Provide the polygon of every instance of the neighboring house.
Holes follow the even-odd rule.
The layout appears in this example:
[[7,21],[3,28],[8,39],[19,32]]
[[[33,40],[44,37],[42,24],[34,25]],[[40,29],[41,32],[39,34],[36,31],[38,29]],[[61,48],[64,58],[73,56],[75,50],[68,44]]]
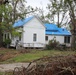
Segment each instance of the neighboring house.
[[12,37],[11,41],[12,40],[11,46],[15,46],[14,47],[18,45],[16,44],[20,43],[21,46],[26,47],[34,47],[41,48],[45,46],[45,27],[41,20],[36,16],[34,16],[20,20],[16,22],[15,22],[13,27],[17,28],[17,31],[20,32],[21,36]]
[[66,44],[68,46],[72,45],[70,44],[71,42],[71,33],[67,30],[64,28],[58,28],[57,25],[53,24],[47,24],[49,23],[45,24],[46,30],[46,34],[45,41],[46,39],[46,44],[50,41],[48,40],[53,40],[51,39],[55,38],[57,42],[58,40],[60,44]]

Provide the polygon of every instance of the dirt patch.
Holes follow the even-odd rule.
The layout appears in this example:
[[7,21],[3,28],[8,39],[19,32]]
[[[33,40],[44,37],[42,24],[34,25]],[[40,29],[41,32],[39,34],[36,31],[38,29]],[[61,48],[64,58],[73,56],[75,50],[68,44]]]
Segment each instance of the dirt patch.
[[0,53],[0,62],[5,61],[9,59],[17,56],[21,54],[30,53],[30,50],[18,50],[20,51],[16,50],[8,49],[4,48],[0,48],[0,50],[3,50],[1,52],[3,53]]
[[23,50],[19,50],[19,53],[23,53],[22,54],[26,53],[30,53],[31,51],[32,50],[25,49]]
[[20,54],[16,53],[13,53],[7,52],[9,53],[1,54],[0,55],[0,61],[4,61],[11,58],[16,56]]
[[[0,72],[6,72],[7,71],[8,72],[13,71],[15,67],[23,67],[21,66],[27,67],[29,63],[14,63],[10,64],[0,64]],[[33,65],[33,64],[32,63],[32,65]]]
[[6,48],[0,47],[0,50],[6,50]]

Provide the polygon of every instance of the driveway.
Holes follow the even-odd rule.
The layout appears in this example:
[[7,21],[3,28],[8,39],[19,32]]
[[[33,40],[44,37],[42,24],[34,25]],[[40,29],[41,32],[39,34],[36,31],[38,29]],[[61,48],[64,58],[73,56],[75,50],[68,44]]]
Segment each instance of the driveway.
[[[13,63],[11,64],[0,64],[0,72],[10,71],[14,70],[15,67],[22,67],[22,66],[26,68],[29,64],[30,63]],[[32,63],[31,66],[36,64]]]

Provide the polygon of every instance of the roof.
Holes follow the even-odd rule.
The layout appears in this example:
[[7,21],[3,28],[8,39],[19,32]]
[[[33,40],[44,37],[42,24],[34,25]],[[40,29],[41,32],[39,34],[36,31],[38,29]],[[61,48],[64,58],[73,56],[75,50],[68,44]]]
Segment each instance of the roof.
[[[58,28],[56,24],[51,24],[47,23],[42,26],[46,27],[46,33],[44,34],[49,35],[71,35],[71,34],[67,29],[63,28]],[[13,27],[21,27],[22,26],[35,17],[36,16],[32,16],[30,17],[19,20],[18,21],[14,23]],[[41,21],[40,22],[43,24]],[[38,17],[36,17],[36,18],[37,18]]]
[[49,24],[47,23],[45,24],[46,30],[58,30],[58,29],[57,25],[53,24]]
[[46,30],[46,35],[71,35],[71,34],[67,29],[63,28],[58,28],[57,25],[53,24],[49,24],[47,23],[45,24]]
[[34,16],[33,16],[19,20],[18,21],[14,23],[13,27],[20,27],[24,25],[28,22],[35,17],[36,18],[38,19],[41,24],[45,27],[43,23],[39,18],[40,17]]
[[26,18],[16,21],[18,22],[16,22],[14,23],[13,27],[18,27],[22,26],[32,19],[34,16]]

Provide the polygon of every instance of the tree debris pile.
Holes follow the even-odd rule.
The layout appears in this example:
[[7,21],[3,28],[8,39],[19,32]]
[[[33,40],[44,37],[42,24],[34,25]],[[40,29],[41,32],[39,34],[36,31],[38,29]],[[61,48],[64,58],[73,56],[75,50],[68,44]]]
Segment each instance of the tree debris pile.
[[[29,64],[27,68],[24,67],[20,68],[16,67],[14,70],[13,75],[76,75],[76,55],[71,55],[67,56],[61,56],[47,57],[41,58],[33,61]],[[31,66],[32,63],[36,63],[36,64]]]

